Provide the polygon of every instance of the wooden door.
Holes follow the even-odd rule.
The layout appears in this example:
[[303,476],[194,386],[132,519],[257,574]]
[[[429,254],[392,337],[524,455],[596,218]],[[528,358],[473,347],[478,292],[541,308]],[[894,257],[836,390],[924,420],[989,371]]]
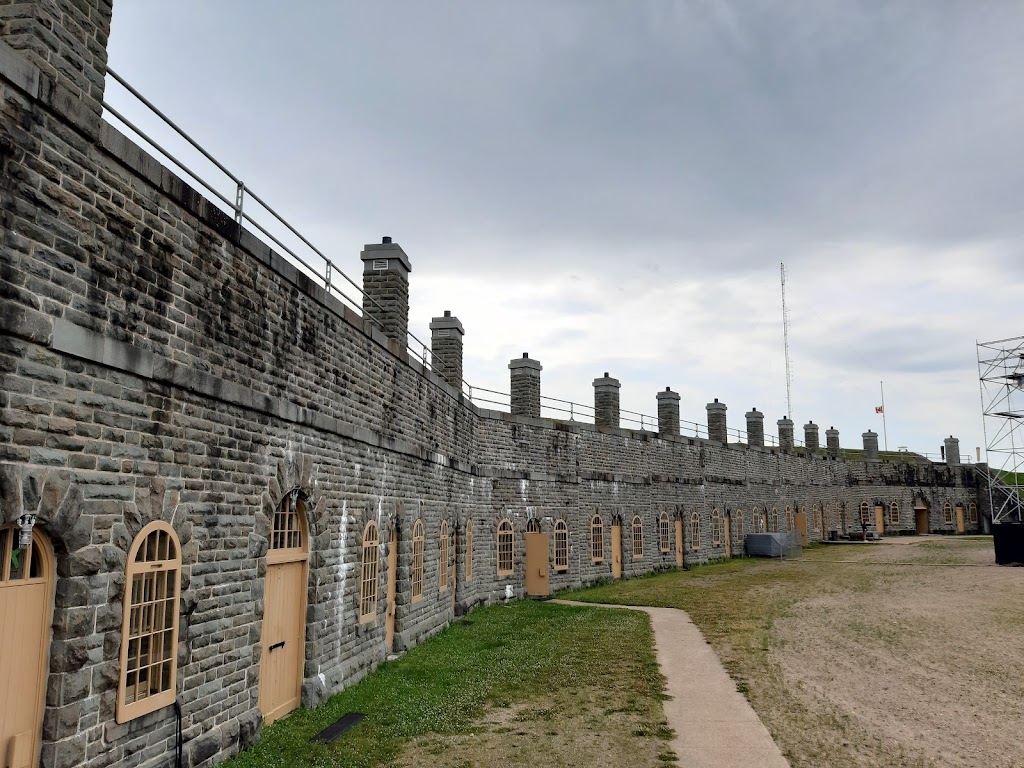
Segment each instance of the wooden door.
[[806,511],[802,510],[796,511],[795,520],[795,526],[800,535],[801,546],[806,546],[808,543],[807,520]]
[[958,533],[962,534],[966,532],[965,525],[964,507],[959,504],[956,507],[956,521]]
[[385,625],[385,638],[387,651],[393,651],[394,643],[396,608],[398,549],[397,531],[395,526],[391,527],[389,542],[387,566],[388,570],[387,581],[387,595]]
[[920,535],[929,533],[929,514],[927,508],[915,507],[914,511],[915,515],[915,532]]
[[546,534],[527,532],[525,536],[526,548],[526,591],[529,596],[546,596],[550,594],[549,583],[549,567],[548,556],[549,538]]
[[731,515],[725,515],[725,524],[724,528],[725,534],[725,547],[726,557],[730,559],[732,555],[731,526]]
[[306,561],[302,560],[268,565],[265,590],[265,609],[262,640],[263,650],[261,658],[259,696],[265,724],[271,723],[300,706],[301,694],[302,667],[304,659],[304,625],[306,581]]
[[884,506],[876,505],[874,510],[875,516],[875,528],[879,533],[883,533],[885,528],[884,517]]
[[681,518],[676,518],[675,523],[675,533],[676,559],[677,567],[682,567],[684,563],[683,523]]
[[47,673],[53,598],[53,558],[41,533],[33,530],[32,545],[26,550],[16,550],[20,531],[14,526],[0,527],[0,759],[4,768],[34,768],[39,765],[41,728]]
[[622,528],[620,523],[614,523],[611,528],[612,560],[612,576],[616,579],[621,578],[622,574]]

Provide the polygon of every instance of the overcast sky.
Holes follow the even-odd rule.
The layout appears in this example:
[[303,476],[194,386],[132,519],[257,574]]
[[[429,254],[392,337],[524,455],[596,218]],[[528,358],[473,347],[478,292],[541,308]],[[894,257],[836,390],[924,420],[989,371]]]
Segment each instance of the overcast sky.
[[[525,351],[543,363],[543,394],[592,404],[592,379],[607,371],[622,381],[622,408],[656,414],[655,393],[668,385],[682,393],[682,419],[705,422],[705,404],[716,397],[728,405],[729,426],[741,428],[752,405],[765,413],[767,433],[787,411],[778,264],[787,263],[794,420],[839,428],[844,446],[859,447],[868,427],[882,435],[879,384],[884,379],[889,446],[936,453],[944,435],[957,434],[964,454],[982,444],[975,342],[1024,334],[1020,311],[1024,273],[1024,3],[995,1],[709,0],[382,2],[220,2],[115,2],[109,63],[359,281],[361,246],[390,234],[411,256],[411,330],[427,341],[429,318],[448,308],[464,322],[467,382],[508,391],[508,361]],[[157,131],[118,86],[108,82],[108,101]]]

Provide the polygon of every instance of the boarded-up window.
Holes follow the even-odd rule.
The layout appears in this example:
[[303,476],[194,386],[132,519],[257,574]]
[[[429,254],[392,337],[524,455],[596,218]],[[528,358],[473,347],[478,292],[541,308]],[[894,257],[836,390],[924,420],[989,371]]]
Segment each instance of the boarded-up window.
[[157,520],[140,530],[128,554],[124,600],[120,668],[116,720],[122,723],[173,703],[176,697],[176,669],[181,558],[177,536],[171,527]]
[[943,513],[944,511],[944,519],[945,523],[949,524],[953,524],[953,509],[951,503],[948,502],[944,504]]
[[466,543],[465,564],[465,577],[467,582],[471,582],[473,578],[473,524],[471,518],[467,518],[465,542]]
[[690,549],[697,550],[700,548],[700,521],[698,513],[696,511],[691,514],[690,521]]
[[632,521],[632,553],[633,559],[642,559],[644,555],[643,528],[641,519],[637,514]]
[[448,587],[449,571],[449,526],[447,520],[441,521],[439,545],[439,560],[438,564],[439,574],[439,590],[442,592],[447,591]]
[[719,511],[717,508],[712,511],[711,521],[712,533],[712,542],[715,547],[721,544],[721,516]]
[[423,594],[424,566],[424,526],[422,520],[416,520],[413,529],[413,547],[411,587],[412,585],[412,602],[421,601]]
[[369,521],[364,529],[362,545],[361,580],[359,617],[360,623],[365,623],[375,620],[377,611],[378,587],[379,532],[375,522]]
[[668,513],[663,511],[659,516],[658,526],[659,540],[659,548],[660,552],[665,553],[669,552],[671,547],[671,522]]
[[968,505],[969,522],[972,524],[978,524],[978,517],[977,506],[974,502],[970,502]]
[[512,524],[509,520],[505,519],[499,523],[497,534],[497,575],[511,575],[513,572],[514,555],[513,528]]
[[555,524],[554,529],[554,566],[556,571],[564,571],[568,569],[569,562],[568,553],[568,532],[566,523],[562,520],[558,520]]
[[591,521],[591,553],[593,562],[600,562],[604,560],[603,520],[599,514],[595,514]]

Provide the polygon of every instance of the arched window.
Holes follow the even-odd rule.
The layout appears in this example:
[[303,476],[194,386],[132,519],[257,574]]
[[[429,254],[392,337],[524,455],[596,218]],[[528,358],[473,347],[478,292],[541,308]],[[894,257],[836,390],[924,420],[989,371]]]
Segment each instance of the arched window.
[[439,560],[438,564],[439,582],[439,591],[444,592],[448,590],[449,569],[449,526],[447,520],[442,520],[440,528],[439,543]]
[[788,532],[793,530],[794,526],[793,515],[793,509],[788,505],[785,509],[785,530]]
[[712,542],[713,546],[719,546],[721,543],[721,518],[719,510],[716,507],[712,512],[711,520],[712,536]]
[[644,555],[643,536],[642,520],[639,515],[635,515],[632,521],[632,551],[633,559],[642,559]]
[[890,526],[896,527],[900,524],[899,515],[899,504],[893,500],[889,506],[889,520]]
[[953,509],[951,503],[947,502],[943,506],[944,519],[945,523],[950,524],[953,522]]
[[136,537],[128,554],[124,597],[120,669],[116,717],[117,722],[122,723],[173,703],[176,697],[176,669],[181,561],[179,542],[174,530],[164,522],[156,521],[145,526]]
[[424,543],[425,537],[423,521],[418,519],[414,522],[412,542],[413,546],[411,587],[412,585],[412,601],[416,602],[422,599],[423,595],[424,567]]
[[473,577],[473,529],[472,518],[467,518],[465,540],[466,547],[465,558],[465,578],[467,583],[472,581]]
[[691,514],[690,521],[690,550],[698,550],[700,547],[700,524],[699,515],[696,511]]
[[770,516],[769,530],[772,532],[779,532],[779,512],[777,507],[773,507],[771,511]]
[[662,511],[659,516],[658,522],[659,544],[660,552],[667,553],[670,551],[671,541],[671,524],[668,512]]
[[566,523],[562,520],[558,520],[555,524],[554,529],[554,567],[556,571],[564,571],[568,569],[568,532]]
[[870,521],[870,508],[868,502],[862,502],[860,505],[860,525],[867,525]]
[[591,520],[591,553],[593,562],[602,562],[604,558],[603,521],[599,514],[595,514]]
[[362,543],[361,581],[359,615],[359,623],[365,623],[375,620],[377,611],[378,589],[379,532],[375,522],[369,521],[364,528]]
[[978,517],[977,506],[975,502],[970,502],[968,505],[969,522],[975,526],[978,522]]
[[507,519],[503,519],[499,524],[497,532],[497,575],[511,575],[513,571],[514,556],[513,529],[512,523]]
[[742,542],[744,538],[744,533],[745,523],[744,512],[741,510],[734,510],[732,519],[734,523],[733,527],[734,536],[738,541]]

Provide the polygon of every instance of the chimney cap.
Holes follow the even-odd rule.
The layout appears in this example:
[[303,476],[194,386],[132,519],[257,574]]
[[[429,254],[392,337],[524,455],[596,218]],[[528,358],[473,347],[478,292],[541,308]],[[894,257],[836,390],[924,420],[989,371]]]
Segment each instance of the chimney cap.
[[382,244],[391,244],[392,240],[391,236],[383,236],[382,239]]

